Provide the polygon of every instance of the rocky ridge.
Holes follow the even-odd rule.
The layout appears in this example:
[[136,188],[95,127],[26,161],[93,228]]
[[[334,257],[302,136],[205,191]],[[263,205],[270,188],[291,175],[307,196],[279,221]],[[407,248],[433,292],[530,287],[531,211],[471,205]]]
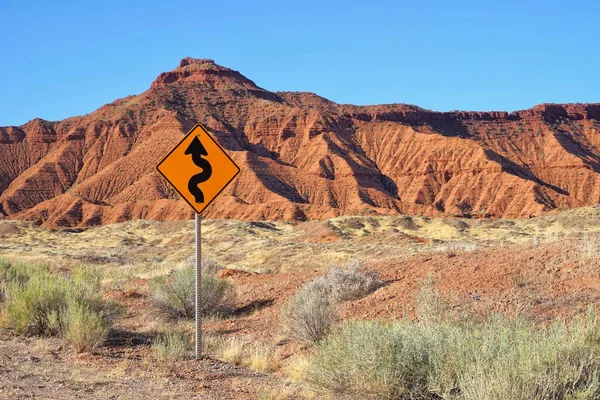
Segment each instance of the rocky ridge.
[[0,127],[0,217],[31,220],[49,227],[95,225],[138,218],[165,220],[192,217],[190,209],[155,171],[155,165],[197,120],[205,124],[242,169],[242,173],[206,211],[205,217],[214,218],[303,220],[355,214],[420,214],[434,216],[489,217],[528,217],[558,209],[600,204],[600,104],[545,104],[518,112],[436,112],[405,104],[366,106],[340,105],[312,93],[267,91],[234,70],[217,65],[214,61],[184,58],[176,69],[160,74],[145,93],[117,100],[87,115],[54,122],[35,119],[19,127]]

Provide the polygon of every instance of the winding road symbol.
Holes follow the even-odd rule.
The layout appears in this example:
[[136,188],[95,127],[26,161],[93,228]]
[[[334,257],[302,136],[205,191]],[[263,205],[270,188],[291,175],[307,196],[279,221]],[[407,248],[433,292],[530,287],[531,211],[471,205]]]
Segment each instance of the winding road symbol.
[[208,156],[208,153],[197,136],[194,138],[184,153],[187,155],[191,155],[193,161],[196,166],[202,168],[202,172],[192,176],[188,183],[188,189],[195,199],[196,203],[204,203],[204,194],[198,186],[201,183],[208,181],[212,174],[212,167],[208,160],[201,156]]

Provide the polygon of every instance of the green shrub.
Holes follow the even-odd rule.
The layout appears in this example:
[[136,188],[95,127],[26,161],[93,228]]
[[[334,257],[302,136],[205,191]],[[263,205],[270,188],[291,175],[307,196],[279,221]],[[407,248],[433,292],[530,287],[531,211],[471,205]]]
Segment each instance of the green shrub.
[[[522,318],[510,319],[493,315],[483,321],[439,319],[434,307],[434,314],[417,322],[406,320],[391,323],[356,321],[349,322],[335,330],[318,344],[306,370],[306,379],[318,390],[332,394],[336,397],[346,396],[368,398],[405,399],[523,400],[550,399],[600,399],[600,355],[599,350],[600,328],[594,311],[567,322],[557,321],[549,326],[539,326]],[[437,303],[438,294],[425,295],[420,297]],[[421,307],[426,310],[432,307]]]
[[334,394],[382,398],[427,398],[427,385],[430,354],[424,336],[408,325],[401,329],[372,322],[356,322],[344,324],[316,346],[316,352],[306,372],[308,381],[318,387]]
[[[46,271],[40,271],[32,275],[26,282],[11,282],[7,288],[7,299],[5,303],[5,307],[8,325],[20,333],[35,335],[47,335],[58,334],[55,330],[58,326],[55,322],[57,315],[61,314],[66,307],[70,297],[71,287],[69,280]],[[54,324],[49,327],[49,318],[51,314]]]
[[58,323],[61,327],[62,335],[70,344],[76,352],[92,352],[105,341],[110,330],[110,323],[105,319],[101,313],[80,302],[69,302],[68,306],[61,317],[62,321],[58,318],[54,316],[54,322],[50,322],[50,327],[54,323]]
[[[177,318],[193,318],[195,311],[195,269],[192,267],[186,267],[172,272],[169,276],[156,278],[151,283],[151,297],[156,306],[170,315]],[[200,302],[201,308],[200,312],[204,315],[217,313],[226,311],[233,294],[232,285],[226,281],[214,277],[214,276],[207,275],[202,277]]]
[[57,335],[63,337],[78,351],[91,351],[104,341],[115,317],[119,314],[119,309],[114,303],[104,300],[100,283],[101,279],[98,271],[87,268],[78,268],[69,277],[51,271],[46,267],[38,266],[34,269],[23,264],[0,264],[0,281],[3,285],[5,298],[2,305],[3,323],[21,334],[38,335]]
[[191,355],[192,347],[189,336],[185,333],[173,331],[169,331],[155,338],[152,347],[152,349],[157,359],[162,362],[171,362],[183,359]]
[[34,272],[44,271],[48,271],[47,266],[39,264],[32,264],[20,262],[9,262],[8,260],[0,258],[0,282],[1,282],[8,286],[11,283],[16,282],[25,283]]

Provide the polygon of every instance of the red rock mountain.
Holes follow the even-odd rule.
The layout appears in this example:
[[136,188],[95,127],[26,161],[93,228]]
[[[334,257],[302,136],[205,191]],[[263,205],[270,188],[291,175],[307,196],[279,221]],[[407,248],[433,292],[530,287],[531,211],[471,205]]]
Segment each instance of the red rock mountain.
[[270,219],[323,218],[347,214],[388,214],[411,213],[438,215],[520,217],[540,214],[555,209],[600,203],[600,104],[547,104],[516,112],[435,112],[403,104],[368,106],[340,105],[311,93],[266,91],[236,71],[217,65],[211,60],[185,58],[174,71],[161,73],[146,92],[112,102],[87,115],[56,122],[35,119],[19,127],[0,127],[0,217],[30,219],[47,226],[87,226],[136,218],[171,219],[192,217],[190,209],[155,171],[155,165],[198,120],[208,127],[241,168],[243,172],[206,211],[207,218]]

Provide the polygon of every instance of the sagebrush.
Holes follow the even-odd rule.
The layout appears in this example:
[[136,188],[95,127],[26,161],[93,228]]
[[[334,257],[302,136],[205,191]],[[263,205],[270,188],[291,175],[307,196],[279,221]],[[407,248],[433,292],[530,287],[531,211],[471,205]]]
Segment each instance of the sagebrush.
[[345,267],[336,266],[332,267],[328,275],[322,277],[331,292],[331,296],[338,301],[344,301],[360,299],[366,296],[384,285],[384,281],[379,276],[376,272],[368,270],[362,268],[362,263],[352,263]]
[[[174,271],[168,276],[156,278],[151,282],[151,297],[156,306],[175,318],[185,318],[190,319],[194,317],[195,309],[195,269],[191,266],[188,266]],[[200,299],[200,311],[202,315],[215,314],[228,311],[233,295],[233,286],[228,282],[208,274],[202,277]]]
[[331,297],[331,293],[329,288],[325,286],[321,280],[317,280],[308,283],[303,286],[299,293],[292,298],[286,303],[281,312],[281,321],[286,330],[287,335],[293,339],[304,342],[314,342],[319,340],[327,334],[335,320],[337,305],[336,301]]
[[288,336],[293,339],[305,342],[314,342],[319,340],[327,334],[336,318],[337,307],[340,302],[362,298],[384,285],[384,283],[375,272],[362,269],[362,263],[353,263],[343,267],[334,266],[330,269],[329,273],[305,284],[297,295],[290,299],[282,309],[280,318]]
[[106,340],[111,326],[99,311],[92,309],[89,304],[85,304],[81,302],[70,301],[65,311],[62,316],[55,319],[58,321],[62,321],[59,326],[59,330],[64,338],[69,342],[74,350],[78,352],[92,352]]
[[[439,298],[439,292],[428,294],[420,293],[420,300],[431,304],[418,307],[421,312],[432,311],[433,315],[419,315],[418,321],[403,320],[390,323],[381,322],[351,321],[336,329],[318,344],[313,355],[309,359],[304,378],[319,391],[329,393],[334,397],[404,399],[524,400],[561,399],[600,399],[600,353],[598,348],[600,329],[595,310],[566,322],[557,320],[549,326],[539,325],[522,318],[509,318],[492,315],[483,320],[440,318],[439,312],[443,303]],[[426,283],[423,290],[431,286]]]
[[51,335],[60,336],[67,340],[76,351],[92,351],[104,341],[120,309],[115,303],[104,299],[101,288],[101,277],[98,271],[87,267],[79,267],[68,276],[54,272],[44,265],[33,265],[21,263],[11,263],[4,261],[0,263],[0,281],[3,293],[2,310],[4,324],[19,333],[30,335]]

